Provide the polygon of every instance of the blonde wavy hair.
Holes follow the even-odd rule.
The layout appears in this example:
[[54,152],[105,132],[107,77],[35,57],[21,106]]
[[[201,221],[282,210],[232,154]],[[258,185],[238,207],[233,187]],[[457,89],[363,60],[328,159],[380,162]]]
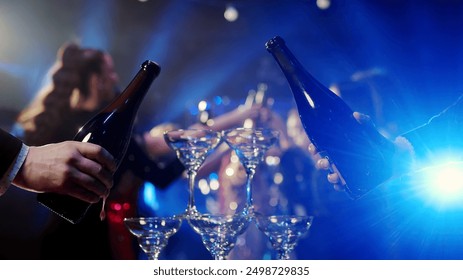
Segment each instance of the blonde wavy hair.
[[103,65],[105,53],[102,50],[81,48],[77,43],[72,42],[65,44],[58,50],[56,60],[49,72],[51,78],[49,84],[42,88],[29,105],[18,115],[17,122],[23,129],[23,141],[29,145],[42,145],[62,140],[57,133],[62,125],[66,125],[60,121],[65,116],[71,113],[73,109],[71,105],[73,97],[77,95],[85,97],[89,94],[89,79],[92,74],[101,74]]

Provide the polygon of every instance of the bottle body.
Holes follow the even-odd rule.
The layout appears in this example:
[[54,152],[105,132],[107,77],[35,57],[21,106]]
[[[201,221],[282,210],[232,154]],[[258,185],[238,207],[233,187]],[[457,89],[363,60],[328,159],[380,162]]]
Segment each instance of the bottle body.
[[275,59],[288,80],[303,125],[306,133],[321,155],[328,158],[336,167],[343,177],[346,183],[345,188],[350,197],[355,199],[360,197],[389,178],[392,174],[392,167],[390,162],[394,149],[392,144],[374,129],[363,126],[354,118],[353,112],[345,102],[307,72],[287,47],[281,37],[276,37],[266,42],[266,47]]
[[[79,131],[74,138],[75,141],[89,142],[100,145],[104,148],[114,157],[117,167],[122,162],[129,144],[137,111],[153,80],[158,76],[160,69],[158,65],[151,61],[145,61],[136,75],[124,91],[118,96],[107,106],[86,123]],[[54,193],[42,193],[37,196],[39,202],[63,218],[74,224],[79,222],[85,215],[91,204],[70,196]]]

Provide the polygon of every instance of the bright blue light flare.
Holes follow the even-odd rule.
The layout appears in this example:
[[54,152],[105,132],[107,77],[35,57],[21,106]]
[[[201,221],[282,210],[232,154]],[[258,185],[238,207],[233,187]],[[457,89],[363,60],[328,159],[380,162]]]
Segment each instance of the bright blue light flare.
[[421,193],[424,199],[431,205],[440,209],[459,208],[463,208],[463,161],[453,161],[449,160],[441,164],[422,169],[417,175],[421,178],[417,178],[420,183],[419,187],[422,191]]
[[145,205],[151,208],[151,210],[156,211],[159,209],[159,204],[157,198],[155,186],[151,183],[149,182],[145,182],[143,188],[143,195],[142,195],[144,202]]
[[82,46],[89,46],[105,50],[108,50],[111,41],[111,37],[114,33],[112,32],[112,26],[111,15],[113,15],[116,7],[112,1],[87,1],[85,6],[82,12],[85,16],[81,16],[79,30]]

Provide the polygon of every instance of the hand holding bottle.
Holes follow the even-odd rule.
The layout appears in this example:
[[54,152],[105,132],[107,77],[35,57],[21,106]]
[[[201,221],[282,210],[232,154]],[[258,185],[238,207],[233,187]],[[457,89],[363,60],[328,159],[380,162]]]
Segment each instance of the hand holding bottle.
[[112,156],[103,148],[95,144],[71,141],[64,142],[37,147],[31,147],[23,165],[14,180],[13,184],[28,191],[41,192],[52,192],[69,195],[85,201],[89,203],[93,203],[97,202],[108,193],[112,185],[113,181],[112,177],[116,169],[116,165]]
[[[389,163],[392,167],[393,171],[391,177],[404,175],[409,172],[414,160],[413,148],[406,138],[399,136],[391,144],[395,147],[395,152],[391,157]],[[325,170],[329,172],[327,179],[329,183],[333,184],[335,190],[340,191],[345,191],[346,182],[334,163],[332,163],[326,158],[320,156],[315,146],[311,143],[309,146],[309,151],[314,159],[316,168],[320,170]],[[378,133],[374,125],[369,116],[358,112],[354,112],[353,115],[357,122],[371,132],[372,136],[376,135]]]
[[[315,163],[316,168],[320,170],[325,170],[329,172],[327,176],[327,180],[333,185],[335,190],[340,191],[345,191],[345,187],[346,183],[342,175],[337,168],[335,164],[331,163],[326,157],[322,157],[318,152],[315,146],[311,142],[309,145],[309,151],[313,158]],[[370,129],[374,129],[374,126],[369,116],[358,112],[354,112],[353,115],[359,124],[370,127]]]

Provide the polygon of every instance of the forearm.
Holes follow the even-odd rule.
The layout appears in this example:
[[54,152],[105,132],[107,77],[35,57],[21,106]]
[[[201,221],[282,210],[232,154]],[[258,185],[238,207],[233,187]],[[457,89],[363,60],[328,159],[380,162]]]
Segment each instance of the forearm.
[[164,163],[159,163],[151,159],[147,154],[143,147],[132,138],[126,155],[118,171],[119,175],[129,168],[135,175],[144,180],[152,182],[155,185],[160,188],[167,187],[170,183],[181,175],[184,170],[184,167],[176,157],[172,161]]
[[[250,119],[255,120],[259,115],[260,106],[255,105],[254,107],[248,108],[243,106],[239,106],[239,107],[226,113],[220,115],[210,120],[207,125],[207,128],[216,131],[220,131],[232,128],[238,127],[242,127],[246,119]],[[204,128],[204,125],[198,123],[191,126],[190,128]]]

